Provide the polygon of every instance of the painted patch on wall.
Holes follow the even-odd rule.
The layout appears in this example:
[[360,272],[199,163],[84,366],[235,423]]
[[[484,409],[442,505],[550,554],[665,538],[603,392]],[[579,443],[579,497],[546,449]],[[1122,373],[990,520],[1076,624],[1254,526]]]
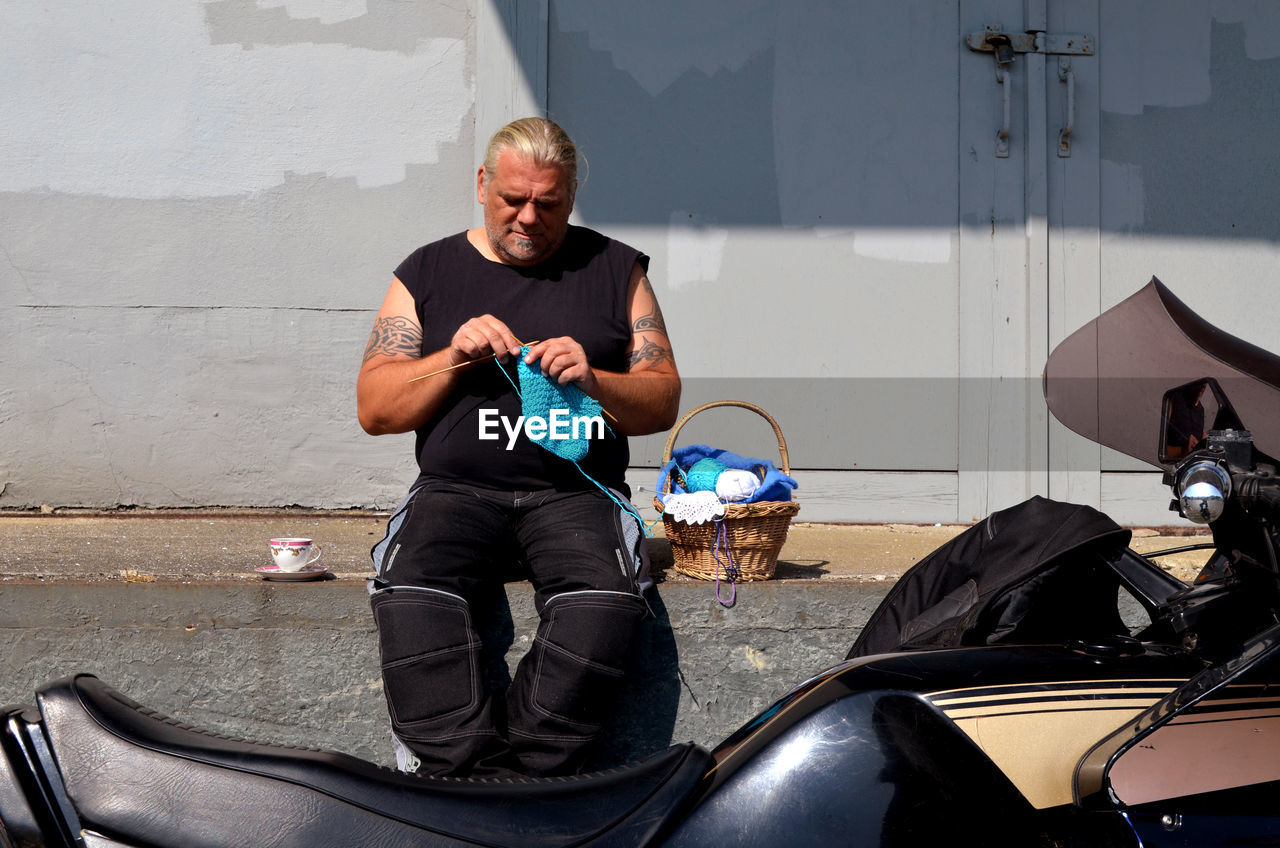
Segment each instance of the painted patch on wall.
[[776,38],[779,11],[775,0],[749,0],[735,3],[729,15],[720,4],[693,4],[680,0],[652,0],[646,3],[601,2],[597,0],[557,0],[552,13],[562,32],[587,32],[591,48],[608,53],[616,67],[628,73],[647,94],[656,98],[686,73],[695,72],[711,77],[722,71],[737,72],[756,54],[769,48]]
[[924,227],[906,229],[876,228],[860,228],[853,233],[854,252],[863,258],[902,262],[944,264],[951,262],[953,233],[949,230]]
[[367,0],[257,0],[257,5],[261,8],[284,7],[287,15],[291,18],[300,20],[313,19],[319,20],[322,24],[330,24],[359,17],[368,13]]
[[1124,80],[1124,84],[1102,87],[1102,110],[1122,114],[1139,115],[1146,106],[1184,107],[1208,102],[1213,95],[1210,76],[1213,25],[1241,24],[1246,57],[1256,61],[1280,57],[1280,5],[1230,0],[1211,3],[1170,3],[1159,0],[1146,0],[1136,3],[1105,3],[1100,6],[1102,29],[1108,36],[1100,41],[1100,60],[1114,78]]
[[667,266],[664,279],[670,288],[677,290],[699,282],[717,280],[720,275],[724,252],[729,234],[728,229],[709,226],[690,226],[689,222],[693,215],[685,210],[677,210],[670,216],[667,234]]
[[[49,190],[62,193],[132,198],[197,198],[245,194],[280,185],[290,173],[352,179],[363,188],[403,181],[406,165],[438,162],[440,146],[460,139],[473,99],[465,39],[424,38],[412,54],[331,44],[211,44],[201,2],[169,3],[161,16],[150,3],[70,0],[55,4],[23,4],[6,15],[3,63],[22,70],[6,76],[19,82],[0,89],[0,191]],[[290,4],[290,13],[348,14],[356,5],[312,2]]]

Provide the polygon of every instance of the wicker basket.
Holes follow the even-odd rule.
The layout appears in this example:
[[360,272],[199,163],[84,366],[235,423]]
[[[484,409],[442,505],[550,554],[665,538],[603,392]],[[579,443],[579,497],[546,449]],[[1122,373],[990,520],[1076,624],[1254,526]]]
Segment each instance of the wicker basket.
[[[664,513],[662,500],[655,496],[653,504],[663,519],[666,536],[671,545],[676,571],[691,577],[707,580],[723,578],[724,567],[716,558],[717,535],[723,526],[729,553],[739,572],[737,580],[742,582],[766,580],[773,576],[779,554],[786,540],[791,518],[800,510],[796,501],[768,501],[726,504],[723,522],[692,524],[676,521]],[[706,403],[686,413],[670,432],[663,454],[663,466],[671,460],[675,441],[682,427],[694,416],[710,408],[729,406],[751,410],[769,422],[776,436],[783,474],[790,474],[789,460],[785,439],[776,421],[760,407],[743,401],[724,400]],[[663,493],[671,491],[669,477]]]

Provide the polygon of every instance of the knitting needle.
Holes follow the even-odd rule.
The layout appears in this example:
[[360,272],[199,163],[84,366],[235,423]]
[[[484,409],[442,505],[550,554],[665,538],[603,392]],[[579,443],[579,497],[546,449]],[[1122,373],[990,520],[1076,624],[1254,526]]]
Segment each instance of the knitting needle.
[[[496,352],[477,359],[467,361],[435,371],[411,379],[406,382],[414,382],[459,368],[465,367],[497,357],[501,352]],[[539,342],[530,342],[530,346]],[[522,348],[525,344],[520,342]],[[520,339],[516,339],[518,343]]]
[[[413,378],[407,381],[411,383],[452,370],[472,365],[479,362],[494,358],[499,355],[499,351],[494,353],[474,360],[468,361],[451,366]],[[616,424],[619,423],[617,418],[605,408],[601,407],[601,412]],[[531,347],[541,342],[539,341],[529,342],[528,346]],[[522,342],[517,337],[516,340],[522,347],[527,346]]]

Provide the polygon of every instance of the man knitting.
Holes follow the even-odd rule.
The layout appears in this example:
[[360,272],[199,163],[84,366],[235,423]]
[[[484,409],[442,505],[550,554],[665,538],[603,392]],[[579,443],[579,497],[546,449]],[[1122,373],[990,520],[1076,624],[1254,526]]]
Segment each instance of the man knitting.
[[[569,224],[577,187],[577,148],[561,128],[550,120],[526,117],[496,132],[476,179],[485,225],[420,247],[399,265],[376,319],[357,382],[358,420],[369,434],[415,432],[419,475],[373,553],[376,578],[371,602],[379,636],[384,685],[400,767],[421,773],[452,776],[559,775],[579,771],[619,688],[634,629],[646,610],[638,584],[638,555],[643,538],[635,516],[626,509],[627,437],[670,429],[677,413],[681,385],[660,310],[646,275],[648,256],[591,230]],[[587,454],[575,464],[545,449],[530,426],[517,438],[493,438],[495,421],[516,421],[523,412],[512,379],[519,358],[557,386],[575,386],[601,406],[609,431],[592,430]],[[503,699],[486,690],[475,623],[478,603],[509,573],[512,561],[522,562],[533,585],[540,626]]]

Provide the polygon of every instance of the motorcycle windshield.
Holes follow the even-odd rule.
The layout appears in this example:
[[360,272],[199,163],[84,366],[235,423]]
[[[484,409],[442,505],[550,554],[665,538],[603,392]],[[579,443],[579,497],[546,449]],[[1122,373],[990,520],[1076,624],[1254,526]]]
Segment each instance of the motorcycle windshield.
[[1069,336],[1051,354],[1044,370],[1044,391],[1050,411],[1065,426],[1088,439],[1154,465],[1170,468],[1199,442],[1209,429],[1246,428],[1252,433],[1255,447],[1270,457],[1280,456],[1280,357],[1217,329],[1192,311],[1154,277],[1145,287]]

